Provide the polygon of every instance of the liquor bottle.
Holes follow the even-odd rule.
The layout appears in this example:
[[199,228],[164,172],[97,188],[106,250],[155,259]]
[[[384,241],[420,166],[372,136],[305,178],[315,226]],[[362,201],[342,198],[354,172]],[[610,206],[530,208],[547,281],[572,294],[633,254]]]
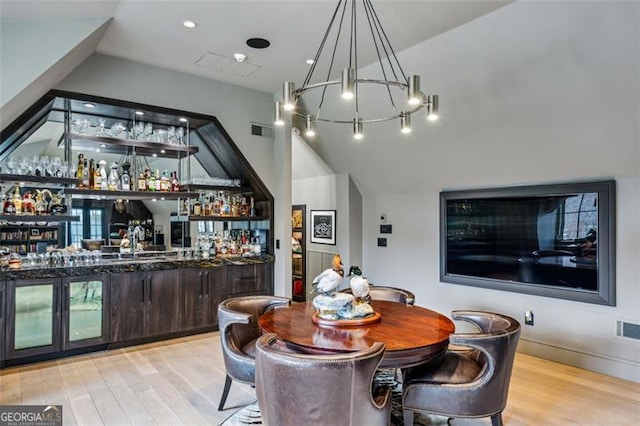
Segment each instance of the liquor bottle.
[[221,194],[217,194],[214,199],[212,215],[215,216],[220,216],[221,214]]
[[230,215],[234,217],[239,217],[240,215],[239,204],[238,199],[235,195],[232,199],[231,204],[231,211]]
[[78,164],[76,172],[76,178],[80,181],[79,183],[79,187],[83,187],[82,181],[84,169],[84,156],[81,152],[78,156]]
[[166,169],[162,171],[160,191],[169,192],[171,189],[171,180],[169,176],[169,171]]
[[148,189],[146,185],[146,180],[144,174],[145,173],[140,173],[138,179],[137,190],[140,191],[147,191]]
[[151,191],[156,191],[156,179],[154,174],[150,173],[150,175],[148,181],[148,190]]
[[100,177],[99,182],[101,191],[102,190],[107,190],[108,188],[108,180],[106,168],[106,164],[107,164],[105,160],[100,160],[98,164],[99,164],[100,168]]
[[22,212],[22,198],[20,193],[19,186],[16,185],[13,197],[13,202],[14,210],[16,215],[20,215]]
[[122,164],[122,168],[123,170],[121,178],[121,189],[124,191],[130,191],[131,189],[131,178],[129,170],[131,166],[131,164],[127,162],[126,162]]
[[227,196],[223,196],[222,199],[221,212],[221,216],[230,216],[231,212],[231,209],[228,201],[228,197]]
[[92,189],[96,190],[100,190],[101,188],[102,177],[99,166],[95,168],[94,173],[94,177],[93,181],[94,183]]
[[179,182],[177,178],[177,173],[175,170],[172,174],[171,187],[171,191],[174,192],[179,192],[180,190],[180,186]]
[[120,181],[117,170],[118,168],[118,164],[114,162],[110,164],[111,170],[108,179],[107,187],[108,185],[108,190],[113,191],[119,190],[118,189],[118,188]]
[[95,185],[95,169],[94,160],[90,159],[89,163],[88,178],[88,188],[90,189],[94,189]]
[[201,203],[199,199],[196,199],[194,203],[193,210],[193,215],[196,216],[200,216],[202,213],[202,207]]
[[86,158],[83,162],[83,167],[82,184],[84,188],[90,189],[89,182],[89,171]]
[[151,167],[147,166],[144,171],[145,185],[147,191],[151,191],[150,184],[151,173],[150,168]]

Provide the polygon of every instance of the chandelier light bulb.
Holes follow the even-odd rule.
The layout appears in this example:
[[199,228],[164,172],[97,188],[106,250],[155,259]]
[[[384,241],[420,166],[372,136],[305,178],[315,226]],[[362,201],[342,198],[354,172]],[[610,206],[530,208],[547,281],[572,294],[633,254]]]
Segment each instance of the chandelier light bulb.
[[354,119],[354,124],[353,122],[354,128],[354,139],[359,140],[363,139],[363,127],[362,120],[360,119]]
[[312,137],[316,135],[315,126],[315,122],[312,115],[307,115],[306,120],[306,128],[305,135],[309,137]]
[[342,98],[348,100],[353,99],[354,95],[355,77],[355,70],[352,68],[347,68],[342,70],[341,90]]
[[406,112],[402,112],[400,115],[401,132],[405,134],[411,133],[410,114]]
[[282,119],[281,112],[281,107],[280,102],[276,101],[275,103],[274,101],[274,124],[277,126],[283,126],[284,124],[284,120]]
[[418,105],[421,101],[422,96],[420,90],[420,76],[416,75],[410,76],[408,81],[407,96],[407,100],[410,105]]
[[294,110],[295,106],[294,92],[295,88],[295,84],[292,82],[283,82],[283,101],[282,108],[286,111],[290,111]]
[[427,116],[428,120],[433,121],[438,120],[439,116],[439,95],[429,95],[427,101]]

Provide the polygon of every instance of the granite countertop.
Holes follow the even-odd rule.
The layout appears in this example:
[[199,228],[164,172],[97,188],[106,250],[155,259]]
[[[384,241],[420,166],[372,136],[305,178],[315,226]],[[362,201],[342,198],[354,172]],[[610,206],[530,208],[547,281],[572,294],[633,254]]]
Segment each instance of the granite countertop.
[[271,263],[275,261],[275,257],[270,255],[265,255],[257,257],[244,257],[197,259],[157,258],[124,259],[116,260],[103,260],[95,263],[70,266],[25,266],[19,269],[11,269],[5,268],[0,271],[0,281],[6,281],[48,278],[58,278],[80,276],[103,275],[119,273],[162,270],[196,268],[204,268]]

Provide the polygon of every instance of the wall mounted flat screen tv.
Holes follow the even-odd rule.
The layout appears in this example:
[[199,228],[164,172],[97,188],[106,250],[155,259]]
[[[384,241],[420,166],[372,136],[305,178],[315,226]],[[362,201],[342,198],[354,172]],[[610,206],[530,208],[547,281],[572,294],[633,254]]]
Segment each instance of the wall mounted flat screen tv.
[[615,180],[603,181],[440,192],[440,233],[441,237],[440,274],[442,282],[475,286],[615,306]]

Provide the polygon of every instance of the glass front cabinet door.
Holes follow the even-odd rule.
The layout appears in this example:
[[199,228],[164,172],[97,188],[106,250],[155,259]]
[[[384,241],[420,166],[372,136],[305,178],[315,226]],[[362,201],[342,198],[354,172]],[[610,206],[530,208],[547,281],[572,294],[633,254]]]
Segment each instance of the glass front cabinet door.
[[26,280],[8,283],[6,289],[6,360],[47,354],[79,347],[98,345],[107,342],[107,323],[106,318],[107,310],[103,301],[103,294],[106,288],[104,277],[73,277],[48,279]]
[[62,331],[63,335],[63,350],[108,343],[108,309],[106,305],[109,299],[105,294],[107,290],[106,277],[102,276],[83,276],[83,277],[63,278],[63,298],[64,302]]
[[7,302],[6,307],[6,359],[19,358],[50,353],[59,351],[61,347],[60,331],[61,321],[61,284],[60,279],[49,279],[27,280],[16,282],[9,282],[6,289]]

